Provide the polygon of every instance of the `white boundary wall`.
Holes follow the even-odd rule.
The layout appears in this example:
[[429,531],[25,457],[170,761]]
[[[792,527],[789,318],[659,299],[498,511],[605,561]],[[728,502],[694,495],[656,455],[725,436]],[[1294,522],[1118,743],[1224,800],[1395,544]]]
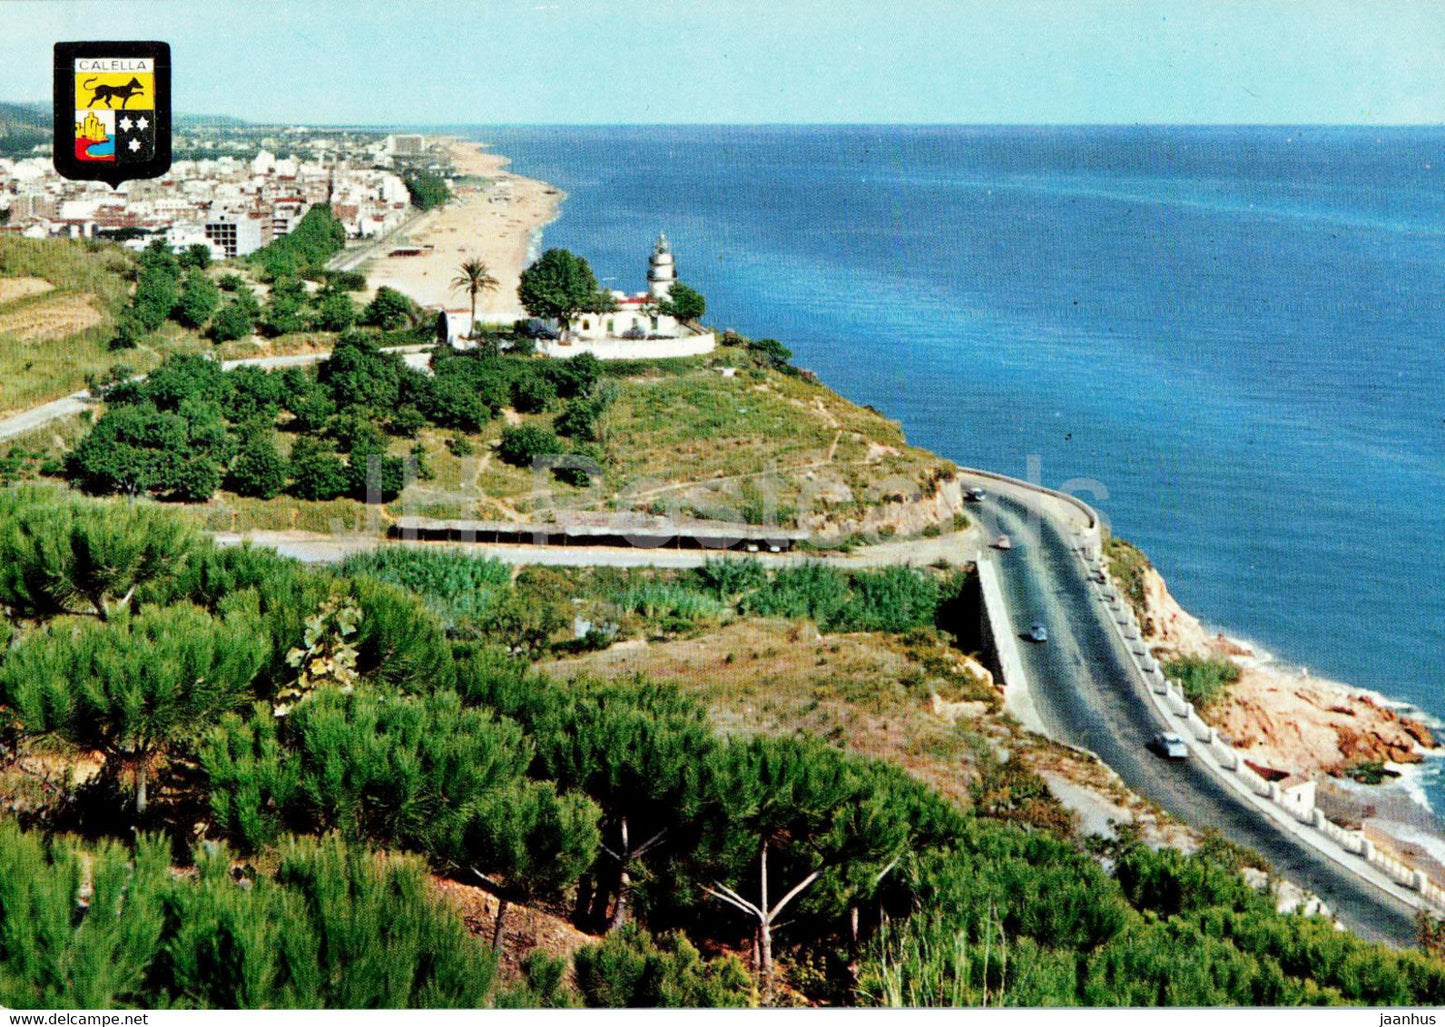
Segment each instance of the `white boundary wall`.
[[576,339],[564,344],[557,341],[538,341],[538,351],[550,357],[563,359],[585,353],[591,353],[600,360],[646,360],[698,356],[710,353],[717,347],[715,333],[706,332],[701,334],[662,339],[604,339],[598,340]]

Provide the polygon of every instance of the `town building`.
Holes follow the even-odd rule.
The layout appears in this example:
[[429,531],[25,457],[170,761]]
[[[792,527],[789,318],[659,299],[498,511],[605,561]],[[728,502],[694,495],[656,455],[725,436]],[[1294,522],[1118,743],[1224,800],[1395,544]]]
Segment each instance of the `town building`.
[[[170,173],[158,179],[127,182],[117,192],[102,183],[69,181],[60,177],[47,157],[0,158],[0,210],[8,210],[8,230],[33,238],[118,235],[162,239],[175,246],[209,240],[219,255],[243,256],[294,230],[309,209],[318,204],[330,203],[350,238],[374,237],[395,229],[409,217],[409,194],[401,178],[378,161],[381,142],[343,147],[321,136],[297,154],[279,158],[263,141],[259,150],[175,162]],[[232,147],[225,136],[191,143],[214,152]]]

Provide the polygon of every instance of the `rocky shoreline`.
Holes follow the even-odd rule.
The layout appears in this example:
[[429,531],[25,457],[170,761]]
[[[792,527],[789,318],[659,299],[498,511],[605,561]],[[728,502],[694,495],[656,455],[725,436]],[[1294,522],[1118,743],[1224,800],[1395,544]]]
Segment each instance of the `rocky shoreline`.
[[1300,777],[1345,777],[1379,769],[1387,780],[1406,766],[1420,763],[1441,744],[1425,721],[1403,714],[1380,697],[1338,682],[1312,676],[1304,669],[1285,666],[1237,639],[1206,631],[1200,622],[1177,603],[1157,570],[1146,565],[1126,588],[1136,603],[1145,637],[1162,662],[1181,657],[1226,659],[1239,669],[1239,679],[1228,687],[1222,700],[1199,713],[1253,763]]

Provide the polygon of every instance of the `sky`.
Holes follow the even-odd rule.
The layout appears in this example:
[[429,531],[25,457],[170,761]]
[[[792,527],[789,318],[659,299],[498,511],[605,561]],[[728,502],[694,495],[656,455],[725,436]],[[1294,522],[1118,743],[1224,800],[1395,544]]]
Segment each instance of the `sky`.
[[750,0],[259,0],[106,0],[0,0],[0,101],[49,99],[51,45],[61,39],[162,39],[172,44],[174,108],[181,112],[238,116],[251,121],[322,124],[921,123],[1230,123],[1439,124],[1445,121],[1445,0],[986,0]]

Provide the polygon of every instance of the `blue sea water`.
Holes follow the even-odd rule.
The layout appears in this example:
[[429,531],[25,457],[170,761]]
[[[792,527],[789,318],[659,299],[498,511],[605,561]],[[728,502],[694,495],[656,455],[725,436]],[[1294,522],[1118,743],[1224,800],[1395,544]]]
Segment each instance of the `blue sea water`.
[[[1213,627],[1252,640],[1283,659],[1445,716],[1445,128],[1336,128],[540,127],[469,130],[513,158],[515,170],[558,184],[570,196],[544,242],[584,253],[608,286],[641,290],[647,251],[659,229],[673,240],[681,277],[708,295],[710,323],[781,340],[834,389],[902,421],[910,440],[963,463],[1025,476],[1034,455],[1044,484],[1091,481],[1080,493],[1150,555],[1183,605]],[[1432,781],[1433,806],[1445,810],[1445,786]]]

